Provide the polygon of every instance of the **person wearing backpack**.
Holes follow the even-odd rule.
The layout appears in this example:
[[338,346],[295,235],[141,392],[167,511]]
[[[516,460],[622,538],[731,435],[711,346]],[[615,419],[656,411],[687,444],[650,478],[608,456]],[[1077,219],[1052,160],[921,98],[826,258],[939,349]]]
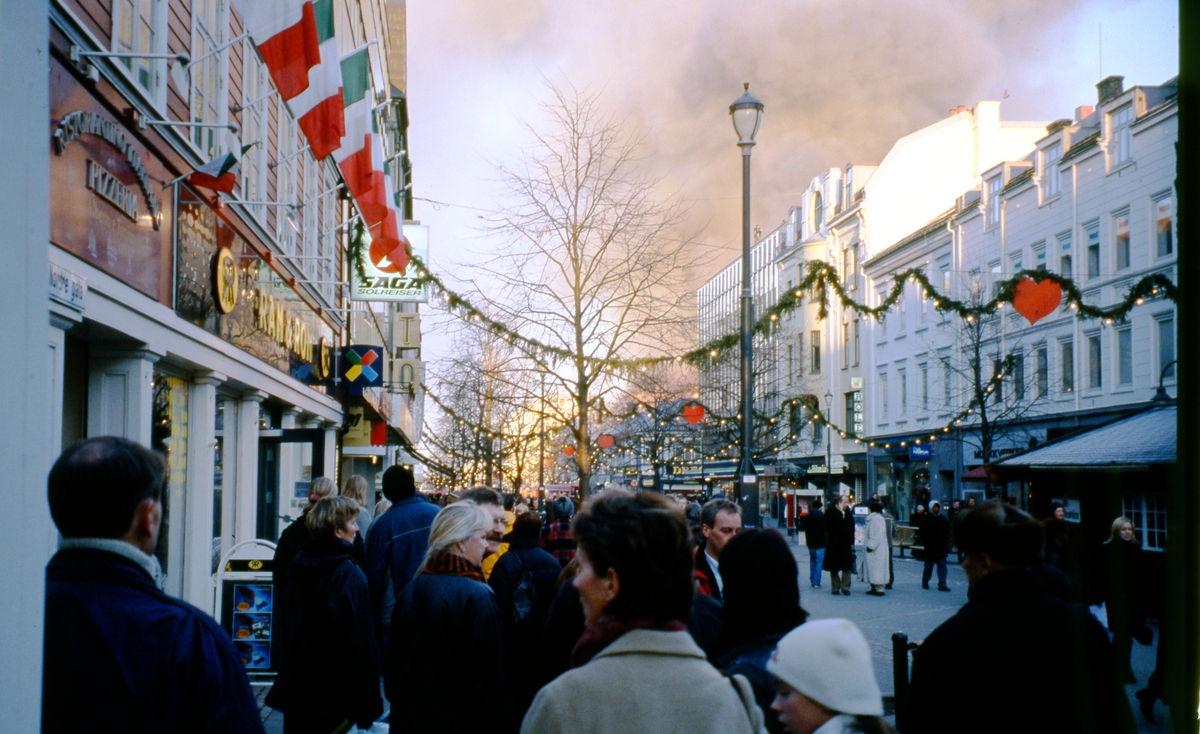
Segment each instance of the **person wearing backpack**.
[[488,582],[495,593],[504,624],[507,649],[514,652],[507,657],[506,675],[513,690],[513,710],[517,726],[540,686],[535,664],[536,655],[516,652],[522,649],[528,653],[539,643],[548,609],[555,595],[555,585],[562,568],[557,558],[538,546],[542,524],[540,516],[534,512],[527,512],[516,517],[512,531],[504,537],[509,549],[496,563]]

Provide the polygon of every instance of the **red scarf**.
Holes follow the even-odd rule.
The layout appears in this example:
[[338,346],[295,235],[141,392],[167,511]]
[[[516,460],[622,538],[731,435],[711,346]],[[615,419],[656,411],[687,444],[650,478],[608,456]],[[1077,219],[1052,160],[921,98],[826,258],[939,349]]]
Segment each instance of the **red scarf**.
[[446,551],[441,553],[429,562],[423,573],[434,575],[446,575],[461,576],[473,579],[481,583],[485,583],[485,578],[481,567],[471,563],[460,555]]
[[669,620],[657,623],[648,619],[636,620],[632,622],[625,622],[608,615],[600,615],[585,631],[571,653],[571,667],[576,668],[585,665],[596,655],[630,630],[637,629],[649,629],[661,631],[687,631],[686,625],[678,620]]

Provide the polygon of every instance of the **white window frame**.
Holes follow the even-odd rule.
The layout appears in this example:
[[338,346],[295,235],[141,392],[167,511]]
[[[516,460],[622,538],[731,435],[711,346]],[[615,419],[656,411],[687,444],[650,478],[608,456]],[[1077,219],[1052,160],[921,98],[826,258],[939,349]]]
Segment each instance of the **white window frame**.
[[1061,192],[1061,173],[1058,166],[1062,153],[1062,142],[1057,142],[1043,149],[1042,156],[1042,167],[1044,186],[1043,200],[1047,200],[1057,197]]
[[1128,163],[1132,160],[1132,125],[1134,121],[1134,114],[1133,103],[1129,102],[1110,112],[1108,116],[1110,141],[1109,145],[1111,165],[1115,167]]
[[1000,212],[1000,194],[1003,182],[1001,173],[996,175],[987,181],[987,224],[989,229],[999,224]]
[[[167,16],[166,2],[162,0],[114,0],[110,44],[111,51],[123,53],[165,54],[167,46],[166,20]],[[136,87],[142,90],[155,107],[161,111],[165,108],[168,82],[167,59],[117,58],[116,65]],[[144,13],[140,12],[147,5],[150,10],[150,22],[152,37],[148,48],[142,48],[136,27],[132,32],[129,44],[123,44],[119,38],[121,26],[126,20],[127,4],[139,6],[139,18],[144,18]],[[150,87],[143,86],[138,78],[138,71],[134,68],[144,64],[151,79]]]
[[[1155,329],[1154,335],[1155,359],[1156,370],[1153,376],[1155,380],[1159,379],[1166,365],[1178,358],[1178,339],[1176,319],[1173,311],[1161,314],[1154,315]],[[1163,331],[1163,325],[1169,321],[1171,328],[1171,360],[1164,360],[1162,335]],[[1171,371],[1163,379],[1164,384],[1175,382],[1178,371],[1178,362],[1171,367]]]
[[[1114,352],[1116,356],[1114,363],[1114,383],[1117,388],[1127,388],[1132,387],[1134,380],[1133,336],[1131,323],[1114,329]],[[1128,379],[1126,380],[1122,370],[1128,365]],[[1123,336],[1126,343],[1123,344]]]
[[[1175,208],[1171,191],[1166,191],[1151,197],[1151,216],[1152,240],[1154,244],[1154,258],[1160,258],[1170,257],[1175,254],[1174,219]],[[1166,219],[1168,228],[1167,252],[1163,252],[1159,242],[1161,231],[1158,223],[1163,220],[1160,216],[1160,209],[1165,201],[1168,210]]]
[[1166,499],[1165,493],[1129,492],[1122,496],[1122,512],[1131,522],[1144,550],[1157,552],[1165,550],[1167,532]]
[[[1100,224],[1098,220],[1094,220],[1083,225],[1084,239],[1084,251],[1086,262],[1085,276],[1087,280],[1093,280],[1101,277],[1103,272],[1103,249],[1101,245]],[[1096,254],[1095,267],[1094,271],[1092,258],[1093,248]]]
[[1104,371],[1104,359],[1103,336],[1100,330],[1084,333],[1084,341],[1087,351],[1087,391],[1101,391],[1104,387],[1103,375]]
[[[253,42],[247,38],[243,44],[243,79],[242,144],[254,144],[241,160],[242,175],[239,179],[242,186],[242,198],[252,201],[266,201],[268,195],[267,178],[267,157],[269,118],[266,107],[273,98],[262,99],[272,87],[269,74]],[[261,223],[265,223],[266,205],[247,205],[250,213]]]
[[[1127,206],[1113,212],[1111,216],[1114,262],[1114,270],[1119,271],[1129,269],[1132,265],[1131,231],[1130,210]],[[1125,263],[1121,262],[1122,249],[1121,237],[1124,233],[1124,247]],[[1121,225],[1122,219],[1124,223],[1123,230]]]
[[[215,126],[225,125],[228,120],[228,53],[229,13],[228,0],[192,0],[191,54],[193,59],[202,59],[188,66],[189,88],[189,120]],[[192,127],[189,139],[194,148],[208,159],[227,152],[225,130],[220,127]],[[216,30],[209,29],[197,6],[210,2],[216,13]],[[211,89],[200,87],[208,81],[213,85]],[[208,56],[216,48],[222,49]]]

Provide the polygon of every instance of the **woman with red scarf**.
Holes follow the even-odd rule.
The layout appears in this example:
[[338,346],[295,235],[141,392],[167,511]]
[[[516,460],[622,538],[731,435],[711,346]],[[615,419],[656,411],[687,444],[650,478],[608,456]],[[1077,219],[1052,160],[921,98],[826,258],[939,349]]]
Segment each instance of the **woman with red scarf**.
[[390,723],[395,731],[460,733],[502,732],[510,719],[508,686],[499,674],[503,669],[503,620],[494,592],[485,582],[481,562],[487,547],[486,535],[493,525],[492,515],[468,500],[442,508],[432,523],[428,549],[417,574],[402,592],[394,607],[389,642],[389,668],[386,678],[387,695],[392,705]]
[[683,620],[690,612],[693,592],[692,537],[681,509],[657,494],[609,490],[591,498],[572,524],[580,570],[573,583],[579,592],[587,627],[572,653],[572,668],[542,689],[524,719],[521,733],[616,734],[642,732],[668,732],[750,734],[765,733],[763,718],[749,683],[742,676],[727,677],[711,665],[688,632]]

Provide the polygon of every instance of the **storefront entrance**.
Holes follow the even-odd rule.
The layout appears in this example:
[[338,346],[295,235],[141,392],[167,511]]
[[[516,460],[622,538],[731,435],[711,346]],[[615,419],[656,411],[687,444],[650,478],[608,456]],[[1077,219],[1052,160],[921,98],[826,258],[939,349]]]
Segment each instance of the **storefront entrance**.
[[[295,519],[289,515],[292,497],[303,484],[304,495],[303,502],[307,501],[307,484],[312,478],[324,476],[324,453],[325,429],[277,429],[260,431],[258,470],[258,493],[256,538],[273,542],[277,540],[281,527],[281,520],[291,521]],[[311,457],[303,476],[296,477],[288,466],[287,447],[305,457]],[[289,480],[286,486],[281,486],[285,479]]]

